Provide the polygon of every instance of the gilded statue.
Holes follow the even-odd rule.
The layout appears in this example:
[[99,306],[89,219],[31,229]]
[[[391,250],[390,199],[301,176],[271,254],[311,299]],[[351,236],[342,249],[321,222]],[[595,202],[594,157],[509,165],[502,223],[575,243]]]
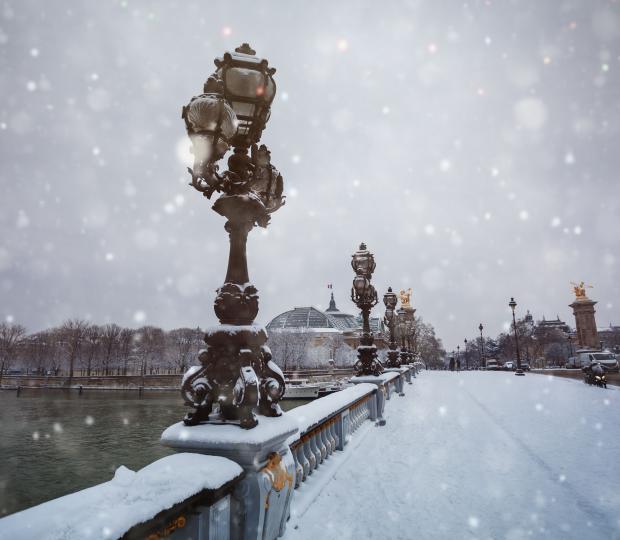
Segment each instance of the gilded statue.
[[586,288],[592,288],[592,286],[588,285],[587,286],[583,280],[579,284],[572,282],[573,288],[576,298],[587,298],[586,293]]
[[400,291],[400,295],[401,307],[404,308],[410,308],[411,306],[410,301],[412,293],[412,289],[410,287],[407,291],[403,290]]

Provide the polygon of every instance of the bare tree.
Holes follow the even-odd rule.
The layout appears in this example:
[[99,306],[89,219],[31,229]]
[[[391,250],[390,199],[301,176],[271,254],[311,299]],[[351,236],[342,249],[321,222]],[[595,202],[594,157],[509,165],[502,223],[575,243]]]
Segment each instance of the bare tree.
[[267,343],[272,351],[273,357],[277,364],[284,370],[298,367],[303,364],[310,344],[313,339],[313,335],[304,328],[292,330],[275,330],[271,331]]
[[416,331],[415,346],[417,355],[428,367],[439,367],[443,366],[443,359],[446,354],[441,341],[436,336],[434,328],[431,324],[423,322],[421,318],[417,318],[415,323]]
[[26,333],[26,329],[22,325],[3,322],[0,325],[0,383],[6,366],[8,368],[15,357],[18,347],[22,342]]
[[95,325],[93,325],[86,328],[83,338],[84,347],[85,351],[85,355],[81,356],[81,362],[83,366],[86,365],[86,371],[87,377],[90,377],[92,373],[93,361],[95,360],[100,348],[101,328]]
[[136,331],[136,337],[137,353],[141,360],[141,375],[143,376],[153,372],[154,367],[160,364],[164,354],[165,348],[165,336],[162,329],[152,326],[144,326]]
[[167,335],[167,342],[174,352],[172,356],[174,363],[183,374],[188,367],[191,360],[192,353],[197,349],[197,345],[200,341],[201,332],[199,328],[195,329],[189,328],[181,328],[170,331]]
[[111,361],[117,356],[121,344],[120,339],[123,329],[115,324],[106,324],[101,329],[101,333],[99,338],[101,347],[101,356],[103,371],[104,375],[109,375],[111,372]]
[[68,356],[69,372],[68,385],[70,386],[72,382],[75,362],[79,354],[85,338],[89,325],[87,321],[79,319],[69,319],[61,326],[61,332]]
[[324,344],[328,351],[329,359],[334,361],[336,365],[346,346],[345,339],[343,335],[339,333],[334,333],[327,336],[324,341]]
[[121,362],[117,360],[117,369],[122,372],[123,375],[127,375],[127,367],[129,358],[132,353],[132,347],[134,343],[135,331],[124,327],[119,334],[118,341],[119,339],[118,355],[122,361],[122,369],[121,366]]

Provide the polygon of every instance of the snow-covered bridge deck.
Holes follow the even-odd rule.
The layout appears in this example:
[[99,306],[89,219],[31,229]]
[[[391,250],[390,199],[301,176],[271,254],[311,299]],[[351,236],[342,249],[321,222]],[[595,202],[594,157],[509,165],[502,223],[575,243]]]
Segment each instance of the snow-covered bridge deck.
[[356,451],[334,456],[323,473],[309,479],[296,492],[286,539],[342,538],[439,539],[476,538],[485,539],[605,539],[620,538],[620,390],[591,388],[580,382],[531,374],[520,379],[511,374],[480,372],[423,372],[404,397],[394,397],[386,411],[387,425],[381,428],[370,425],[356,433],[351,442]]

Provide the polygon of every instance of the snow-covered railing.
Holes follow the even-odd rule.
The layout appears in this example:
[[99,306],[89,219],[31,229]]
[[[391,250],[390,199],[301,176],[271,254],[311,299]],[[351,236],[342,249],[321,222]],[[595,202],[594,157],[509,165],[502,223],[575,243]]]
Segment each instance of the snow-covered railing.
[[136,472],[120,467],[111,481],[50,501],[0,520],[0,540],[47,539],[79,540],[88,538],[129,539],[227,540],[231,538],[247,540],[274,540],[283,536],[295,491],[336,452],[345,451],[351,436],[368,420],[384,425],[383,413],[386,401],[394,391],[402,390],[405,372],[399,370],[375,376],[351,378],[356,385],[291,410],[279,418],[260,417],[259,425],[251,430],[242,430],[236,425],[203,424],[189,427],[180,422],[169,427],[162,435],[161,442],[180,453],[159,460]]
[[287,413],[298,425],[299,431],[287,440],[295,461],[295,486],[299,487],[316,469],[337,450],[343,450],[352,435],[364,421],[377,419],[377,386],[370,384],[360,384],[316,400],[308,404],[295,408]]
[[191,538],[195,540],[226,540],[230,537],[231,507],[231,493],[243,476],[243,468],[227,458],[188,453],[179,453],[161,459],[136,472],[120,466],[112,480],[53,500],[11,515],[0,521],[0,538],[10,540],[50,539],[79,540],[90,538],[113,539],[152,539],[167,538],[174,534],[174,538]]

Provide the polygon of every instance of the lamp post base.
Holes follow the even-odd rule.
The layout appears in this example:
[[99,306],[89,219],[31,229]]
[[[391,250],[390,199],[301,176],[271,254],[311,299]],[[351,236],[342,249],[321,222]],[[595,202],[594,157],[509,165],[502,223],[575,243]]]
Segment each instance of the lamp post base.
[[522,369],[518,369],[515,371],[515,375],[518,376],[525,376],[525,374],[523,370]]

